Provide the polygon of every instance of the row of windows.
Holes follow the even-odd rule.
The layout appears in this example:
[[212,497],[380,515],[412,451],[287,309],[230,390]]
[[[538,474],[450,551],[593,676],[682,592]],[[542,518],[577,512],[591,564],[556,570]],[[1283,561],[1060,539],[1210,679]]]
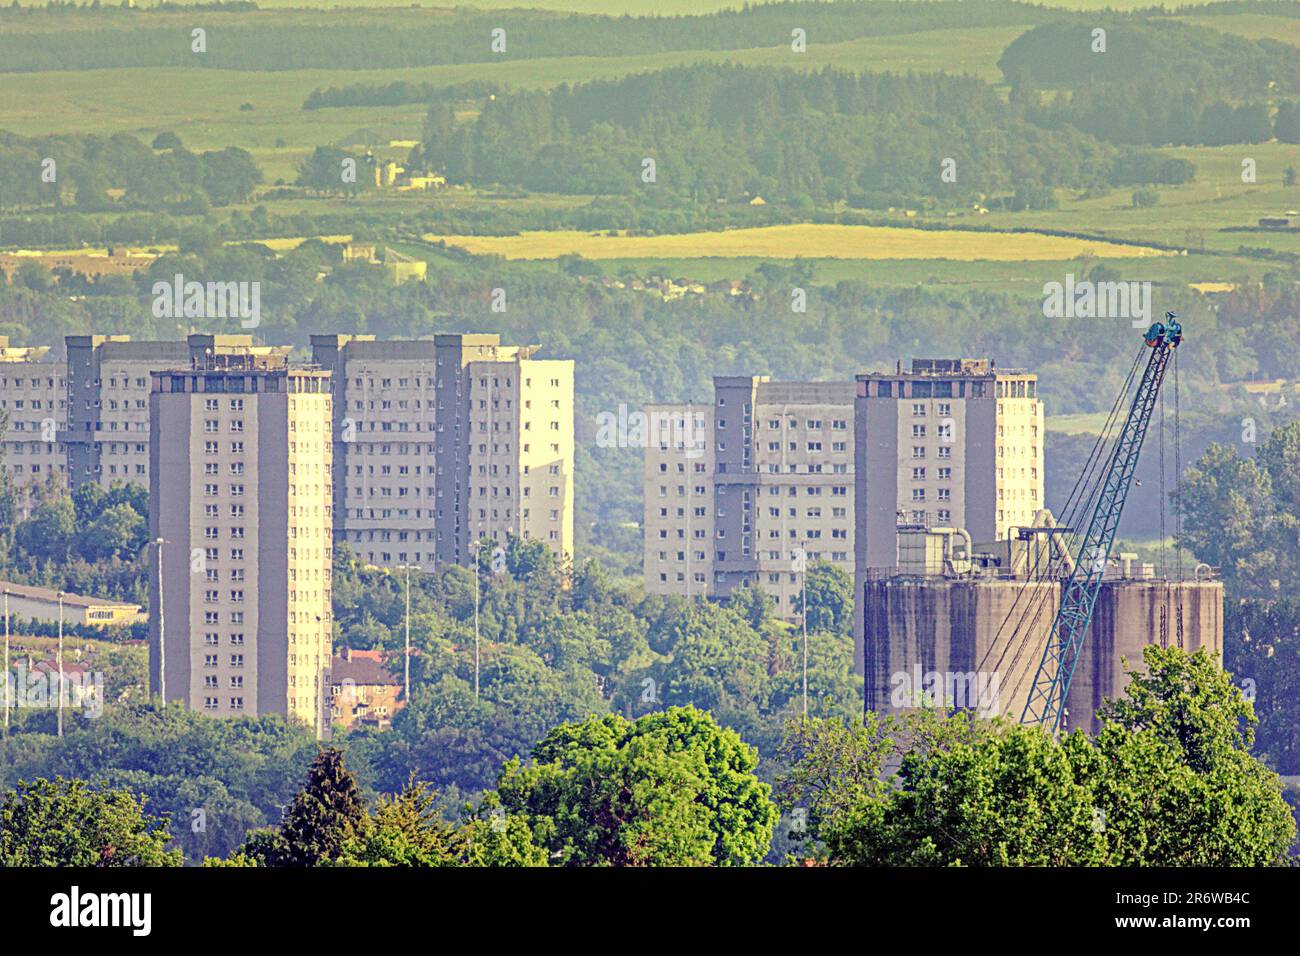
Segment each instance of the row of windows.
[[[821,453],[825,450],[822,441],[807,441],[804,449],[810,453]],[[831,443],[831,451],[835,453],[848,452],[847,442],[836,441]],[[779,453],[782,449],[780,442],[768,442],[766,451]],[[796,452],[800,449],[798,442],[788,442],[787,451]]]
[[[26,400],[22,399],[15,399],[12,406],[14,410],[54,410],[56,406],[53,399],[46,401],[39,399]],[[9,408],[9,401],[0,398],[0,408]],[[66,408],[66,400],[59,400],[57,407],[61,409]]]
[[[911,407],[913,417],[925,417],[927,414],[927,405],[924,403],[913,403]],[[941,417],[951,416],[952,412],[952,408],[951,403],[937,403],[936,408],[936,414]]]
[[[940,422],[936,429],[936,436],[942,441],[951,442],[953,439],[953,424],[950,422]],[[927,437],[927,424],[913,424],[911,428],[911,437],[915,439]]]
[[[927,501],[927,488],[911,488],[911,500],[915,502]],[[948,488],[940,488],[936,490],[936,499],[940,501],[951,501],[951,490]]]
[[57,388],[62,389],[67,386],[64,378],[57,378],[57,387],[55,378],[44,378],[34,377],[30,379],[0,377],[0,389],[12,387],[16,389],[27,387],[38,389],[42,388],[49,389]]
[[[229,655],[229,666],[234,667],[244,667],[244,655],[241,653]],[[217,667],[219,664],[219,655],[215,654],[205,654],[204,659],[204,667]]]

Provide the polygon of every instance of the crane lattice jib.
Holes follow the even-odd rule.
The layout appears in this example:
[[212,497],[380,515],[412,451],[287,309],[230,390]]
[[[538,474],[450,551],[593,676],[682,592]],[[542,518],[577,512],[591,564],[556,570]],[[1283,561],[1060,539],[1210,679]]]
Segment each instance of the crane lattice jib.
[[1059,730],[1072,677],[1083,641],[1091,621],[1100,586],[1165,372],[1175,348],[1180,344],[1182,329],[1172,312],[1165,323],[1155,322],[1145,334],[1145,343],[1152,350],[1121,433],[1110,456],[1097,502],[1078,551],[1071,575],[1065,583],[1060,603],[1020,722],[1041,725],[1055,734]]

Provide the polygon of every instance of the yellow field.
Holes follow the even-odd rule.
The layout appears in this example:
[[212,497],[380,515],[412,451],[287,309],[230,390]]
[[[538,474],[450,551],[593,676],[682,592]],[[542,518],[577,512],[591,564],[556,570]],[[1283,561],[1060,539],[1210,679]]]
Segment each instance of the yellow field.
[[526,232],[512,236],[425,236],[426,241],[441,241],[475,254],[499,255],[509,259],[552,259],[575,253],[587,259],[777,258],[848,259],[942,259],[966,261],[1022,261],[1067,260],[1084,255],[1107,258],[1130,258],[1171,254],[1148,247],[1032,234],[951,230],[929,231],[909,228],[818,224],[791,225],[654,236],[609,235],[576,231]]

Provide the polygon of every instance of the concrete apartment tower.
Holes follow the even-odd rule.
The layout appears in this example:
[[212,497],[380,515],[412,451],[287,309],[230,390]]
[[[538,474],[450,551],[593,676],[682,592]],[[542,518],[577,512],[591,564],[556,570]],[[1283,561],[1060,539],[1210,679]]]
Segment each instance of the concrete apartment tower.
[[163,539],[161,568],[156,544],[151,550],[150,687],[166,699],[214,716],[287,715],[325,735],[328,729],[327,674],[331,655],[332,469],[332,403],[329,371],[288,365],[284,350],[238,346],[217,336],[189,336],[189,367],[153,371],[149,408],[150,536]]
[[[190,366],[190,345],[185,341],[134,341],[127,335],[74,335],[65,337],[66,361],[54,361],[49,345],[17,349],[0,336],[0,410],[8,412],[11,424],[2,441],[7,467],[16,487],[22,488],[43,483],[50,474],[56,474],[70,490],[91,482],[106,488],[119,481],[149,486],[149,401],[152,370]],[[254,346],[249,335],[207,336],[206,347],[218,352],[234,350],[256,354],[288,354],[288,347]]]
[[65,429],[67,400],[66,363],[52,361],[49,346],[22,347],[10,346],[8,337],[0,335],[0,415],[7,419],[0,441],[0,459],[17,494],[19,514],[26,515],[31,505],[30,489],[51,479],[66,486],[67,476],[64,447],[58,434]]
[[999,370],[987,359],[916,359],[909,371],[858,375],[855,408],[857,503],[855,563],[859,568],[895,568],[897,561],[897,527],[902,524],[963,528],[979,543],[1006,538],[1010,528],[1029,526],[1044,504],[1043,407],[1037,396],[1037,376],[1023,370]]
[[79,335],[66,337],[68,396],[66,428],[60,436],[66,452],[70,488],[96,482],[107,487],[115,481],[149,485],[149,405],[152,370],[189,365],[189,349],[185,341],[133,341],[126,335]]
[[509,535],[545,542],[558,558],[573,557],[574,362],[533,358],[539,346],[503,346],[498,335],[440,334],[430,340],[376,341],[372,335],[317,335],[312,338],[314,362],[333,372],[335,445],[339,460],[335,492],[336,534],[364,561],[379,565],[412,564],[431,570],[440,562],[469,564],[473,542],[484,538],[503,543]]
[[725,597],[744,584],[758,585],[775,599],[780,616],[795,619],[802,580],[792,566],[796,550],[804,550],[810,563],[823,560],[852,571],[854,488],[853,383],[774,383],[763,376],[715,377],[712,405],[648,405],[644,480],[645,580],[648,593]]

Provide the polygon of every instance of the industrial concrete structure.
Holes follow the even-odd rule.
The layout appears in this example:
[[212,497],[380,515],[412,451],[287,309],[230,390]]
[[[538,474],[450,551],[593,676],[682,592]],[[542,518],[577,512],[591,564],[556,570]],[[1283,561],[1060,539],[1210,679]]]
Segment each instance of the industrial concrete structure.
[[[1060,576],[1042,573],[1061,555],[1061,546],[1041,517],[1016,538],[975,545],[964,560],[965,541],[943,529],[901,528],[899,553],[911,559],[895,570],[874,570],[861,582],[855,601],[858,661],[865,679],[865,709],[893,714],[921,706],[957,707],[1019,720],[1062,597]],[[1124,670],[1141,666],[1143,647],[1176,645],[1189,651],[1205,648],[1221,665],[1223,648],[1223,587],[1203,573],[1182,581],[1157,578],[1151,565],[1138,564],[1132,554],[1119,554],[1107,563],[1094,614],[1071,684],[1064,729],[1097,732],[1096,712],[1105,699],[1120,696],[1128,682]]]
[[328,728],[327,675],[331,654],[332,475],[333,421],[329,371],[289,366],[282,352],[251,347],[213,348],[211,337],[192,335],[193,367],[152,371],[149,404],[150,538],[164,543],[150,550],[150,686],[166,699],[217,716],[280,714],[295,718],[323,735]]
[[1125,670],[1144,670],[1143,650],[1147,645],[1174,646],[1192,653],[1203,648],[1221,667],[1223,662],[1224,594],[1222,581],[1196,576],[1184,581],[1148,577],[1150,565],[1136,573],[1119,570],[1113,580],[1104,580],[1094,610],[1090,631],[1082,646],[1068,694],[1066,728],[1095,733],[1099,730],[1096,713],[1104,700],[1121,696],[1129,680]]
[[[925,576],[883,572],[866,580],[857,597],[855,611],[863,632],[862,654],[866,709],[882,713],[895,713],[927,705],[975,710],[983,716],[1005,716],[1016,721],[1024,707],[1038,660],[1059,601],[1059,585],[1054,581],[1030,582],[994,577],[932,575]],[[1038,619],[1028,621],[1017,645],[998,666],[1006,635],[998,633],[1006,619],[1029,601],[1044,607]]]
[[497,335],[435,335],[432,340],[376,341],[372,335],[313,335],[313,361],[333,372],[337,474],[335,492],[336,534],[366,561],[380,565],[410,564],[433,570],[438,562],[469,563],[475,540],[504,541],[510,535],[544,542],[558,558],[573,557],[573,465],[574,443],[573,361],[535,359],[539,346],[504,346]]
[[761,376],[715,377],[713,403],[646,406],[647,432],[644,473],[644,570],[647,592],[721,597],[746,584],[759,586],[774,599],[781,617],[795,618],[801,578],[792,564],[796,551],[804,551],[809,562],[823,560],[850,571],[853,552],[853,384],[773,382]]

